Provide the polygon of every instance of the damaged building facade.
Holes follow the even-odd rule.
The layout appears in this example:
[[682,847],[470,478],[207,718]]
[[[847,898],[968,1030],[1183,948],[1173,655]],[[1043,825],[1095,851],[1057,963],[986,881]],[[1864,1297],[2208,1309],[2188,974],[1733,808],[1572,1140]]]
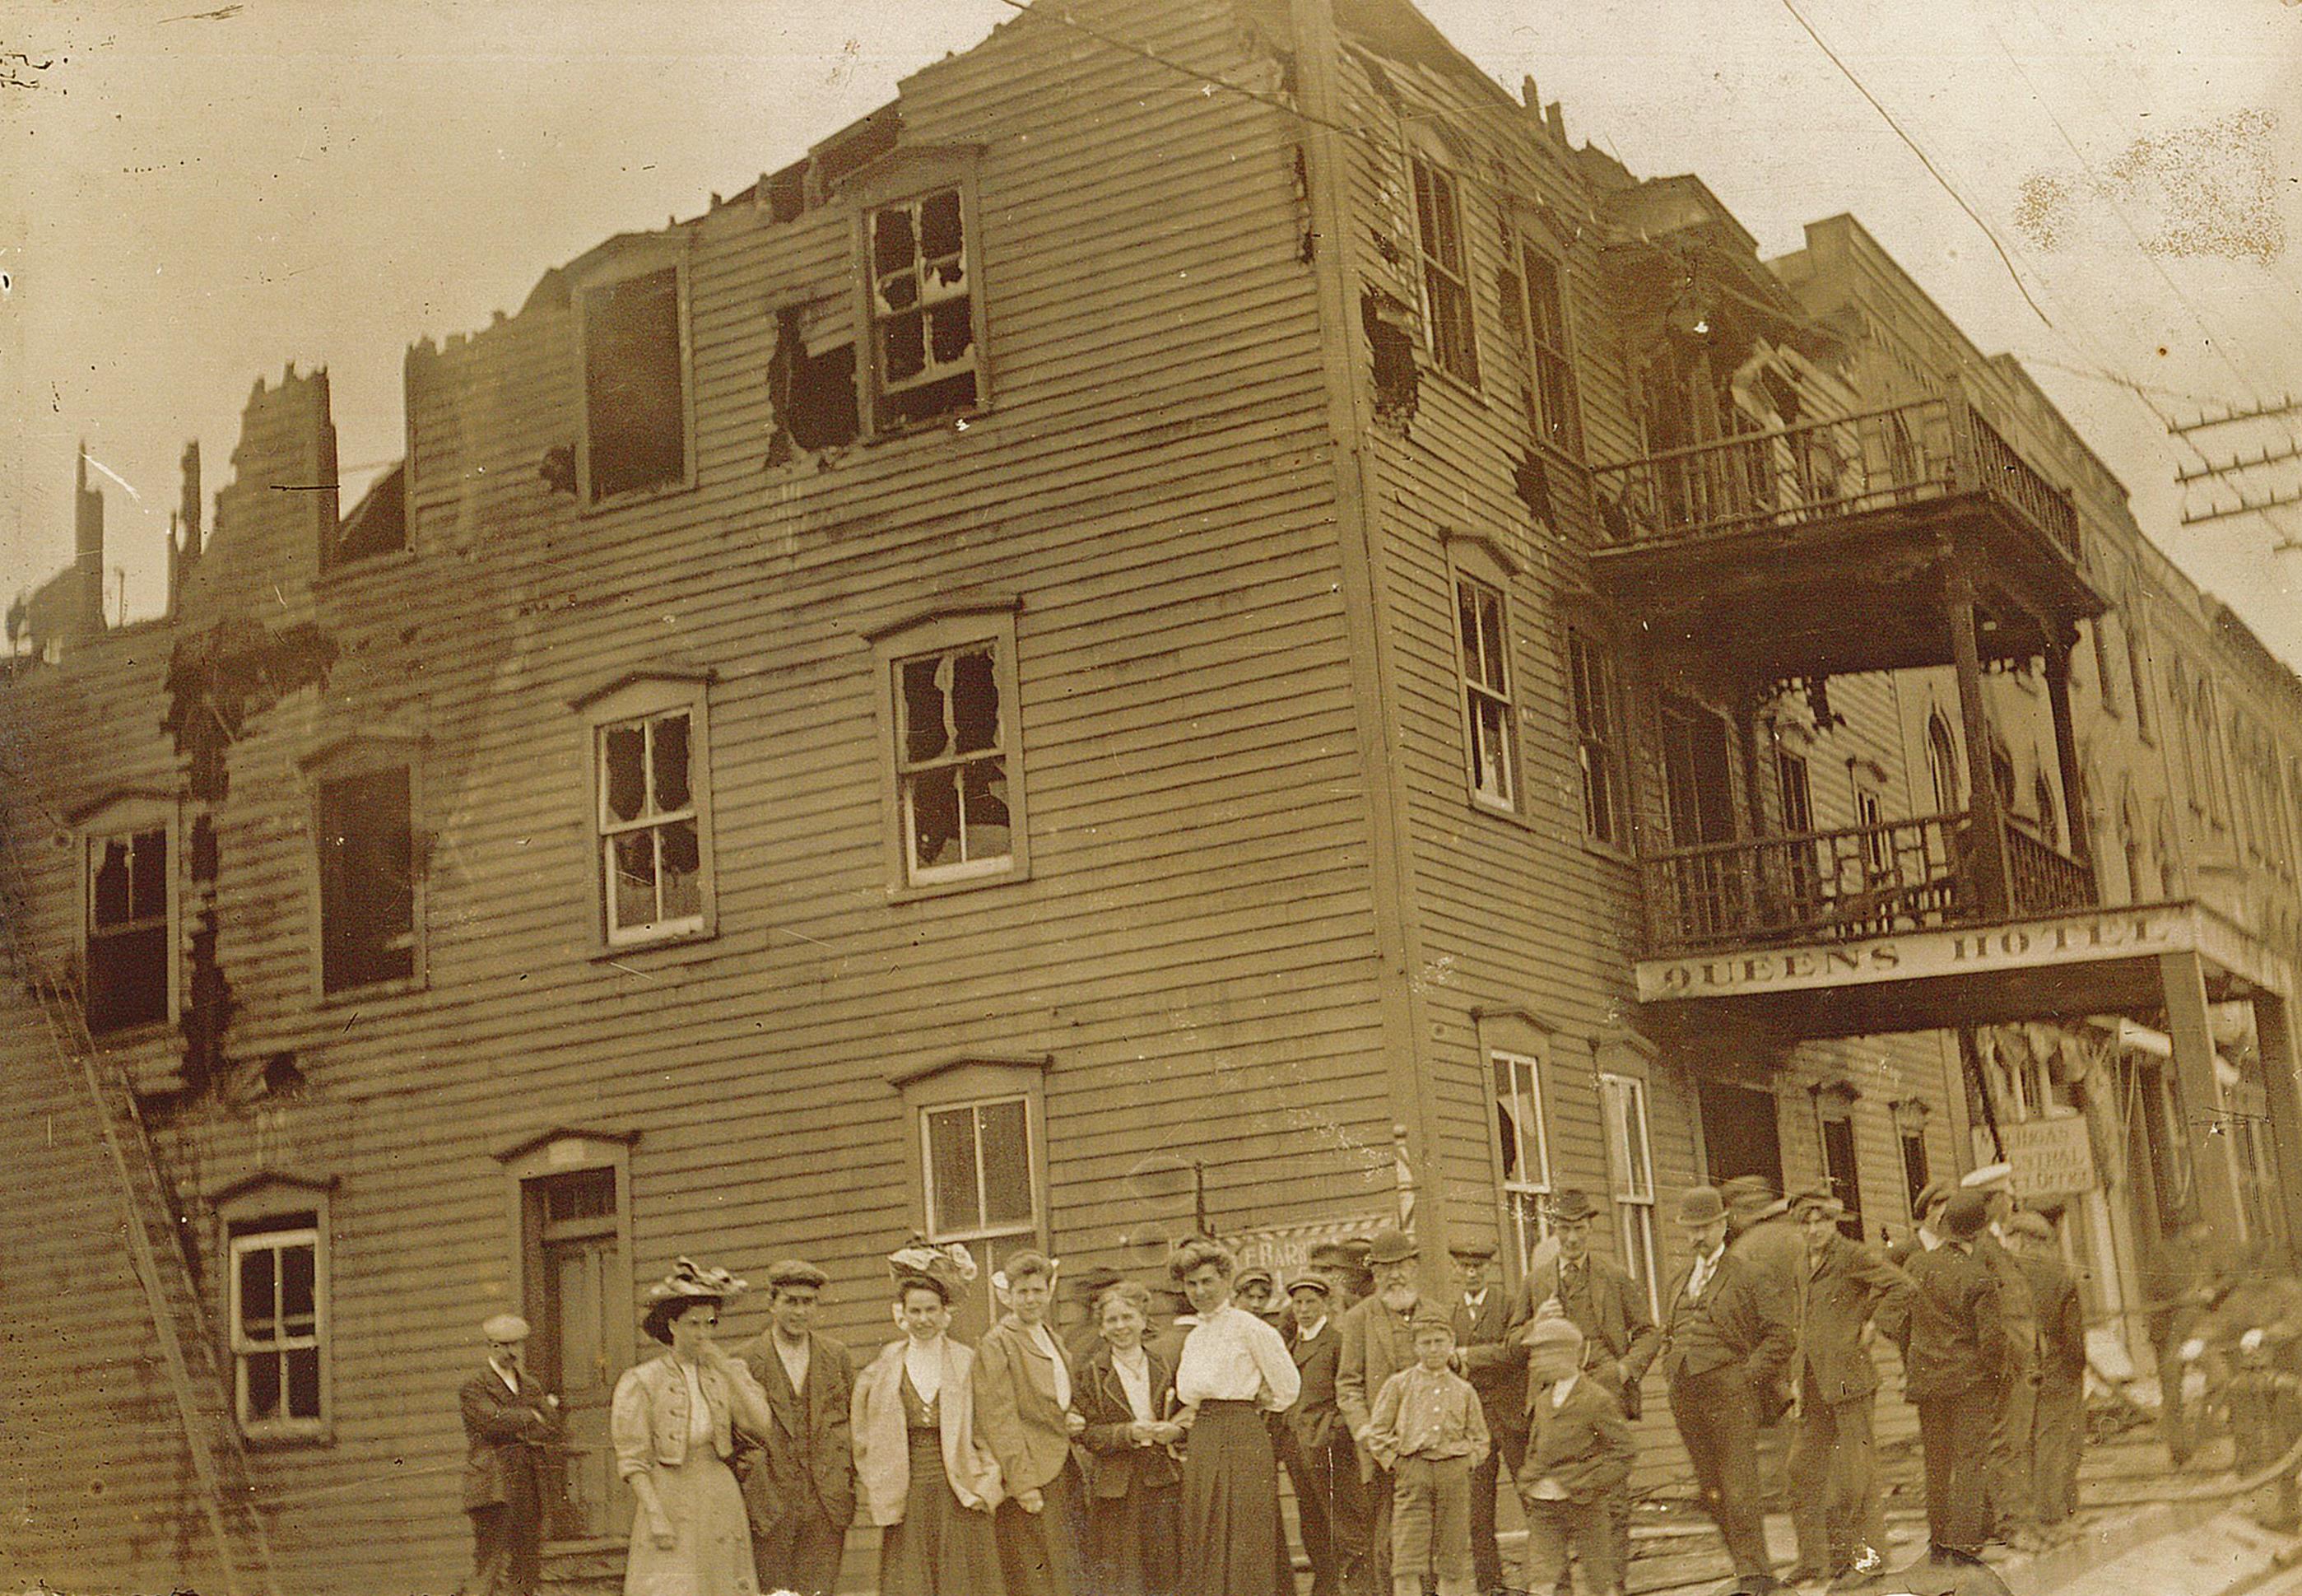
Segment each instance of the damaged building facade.
[[[1653,1291],[1672,1265],[1672,1194],[1739,1172],[1836,1189],[1864,1235],[1905,1227],[1918,1187],[2004,1154],[2063,1214],[2104,1332],[2143,1362],[2138,1272],[2168,1226],[2197,1214],[2231,1239],[2293,1239],[2302,1187],[2292,1036],[2302,685],[2141,536],[2117,482],[2011,361],[1977,351],[1853,221],[1836,217],[1771,262],[1696,178],[1637,179],[1485,76],[1393,0],[1098,0],[1011,21],[788,168],[661,232],[621,235],[543,276],[515,315],[407,352],[406,458],[343,505],[324,372],[257,383],[208,528],[189,488],[165,617],[111,629],[63,601],[0,685],[12,967],[0,1037],[11,1415],[33,1415],[7,1480],[6,1576],[110,1585],[376,1592],[452,1586],[467,1558],[454,1396],[487,1313],[524,1312],[574,1441],[551,1555],[569,1579],[613,1565],[628,1513],[604,1449],[606,1396],[638,1345],[637,1292],[683,1254],[746,1271],[801,1253],[832,1273],[830,1329],[863,1346],[886,1336],[883,1256],[912,1231],[1150,1277],[1198,1222],[1276,1257],[1411,1210],[1426,1255],[1473,1236],[1522,1256],[1557,1189],[1593,1194],[1606,1245]],[[1642,1429],[1642,1480],[1675,1491],[1685,1474],[1659,1401]]]

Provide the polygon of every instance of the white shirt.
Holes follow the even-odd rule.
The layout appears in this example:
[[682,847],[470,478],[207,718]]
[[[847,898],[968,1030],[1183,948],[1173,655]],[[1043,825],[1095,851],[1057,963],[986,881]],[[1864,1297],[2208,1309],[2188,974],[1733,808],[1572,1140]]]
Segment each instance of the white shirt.
[[517,1373],[491,1357],[489,1361],[489,1366],[496,1373],[515,1397],[520,1395]]
[[1027,1332],[1035,1346],[1052,1364],[1055,1401],[1058,1407],[1067,1409],[1071,1407],[1072,1393],[1071,1374],[1063,1354],[1055,1342],[1045,1322],[1030,1326]]
[[1562,1407],[1579,1380],[1579,1370],[1553,1384],[1550,1392],[1550,1401],[1554,1411]]
[[1189,1407],[1208,1399],[1253,1401],[1271,1411],[1282,1411],[1294,1404],[1300,1391],[1300,1375],[1280,1334],[1261,1318],[1229,1304],[1203,1318],[1186,1337],[1176,1375],[1177,1399]]
[[1942,1245],[1945,1239],[1923,1226],[1917,1229],[1917,1237],[1924,1249],[1930,1252],[1937,1249]]
[[1150,1423],[1155,1420],[1151,1399],[1147,1356],[1139,1344],[1130,1352],[1113,1348],[1111,1360],[1137,1422]]
[[1466,1293],[1463,1298],[1463,1305],[1468,1310],[1475,1314],[1483,1306],[1487,1295],[1487,1289],[1483,1289],[1475,1295]]
[[779,1334],[771,1331],[771,1340],[779,1360],[795,1393],[803,1394],[811,1365],[811,1341],[804,1337],[794,1346],[789,1343]]
[[1327,1317],[1323,1317],[1307,1328],[1298,1326],[1295,1344],[1299,1345],[1316,1340],[1330,1322]]
[[690,1446],[698,1448],[709,1445],[713,1438],[712,1416],[701,1382],[698,1366],[683,1359],[676,1359],[683,1373],[690,1401],[688,1436]]
[[1689,1278],[1687,1295],[1690,1301],[1699,1301],[1701,1293],[1709,1282],[1726,1250],[1724,1244],[1708,1255],[1698,1257]]
[[943,1362],[941,1336],[924,1342],[913,1338],[907,1340],[904,1356],[906,1372],[915,1390],[924,1403],[933,1404],[939,1395]]

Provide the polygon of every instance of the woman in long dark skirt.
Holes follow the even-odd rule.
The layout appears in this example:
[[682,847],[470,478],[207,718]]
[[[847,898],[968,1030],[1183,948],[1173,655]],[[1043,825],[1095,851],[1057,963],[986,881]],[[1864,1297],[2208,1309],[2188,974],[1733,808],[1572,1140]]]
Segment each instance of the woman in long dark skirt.
[[974,1434],[970,1381],[973,1352],[947,1336],[953,1288],[944,1280],[922,1272],[898,1281],[895,1317],[906,1334],[886,1348],[857,1378],[850,1407],[859,1500],[868,1523],[884,1526],[878,1585],[881,1596],[1001,1596],[1002,1585],[992,1514],[1003,1494],[996,1463]]
[[1178,1423],[1172,1366],[1143,1341],[1150,1305],[1147,1290],[1134,1281],[1122,1281],[1100,1292],[1093,1306],[1101,1340],[1083,1362],[1074,1406],[1086,1424],[1079,1441],[1087,1458],[1088,1524],[1094,1596],[1173,1596],[1177,1590],[1180,1468],[1171,1449],[1185,1434]]
[[1300,1390],[1298,1372],[1280,1334],[1264,1320],[1231,1305],[1234,1256],[1219,1243],[1197,1238],[1180,1248],[1172,1266],[1199,1319],[1184,1341],[1175,1378],[1189,1431],[1181,1483],[1182,1550],[1195,1588],[1219,1596],[1279,1596],[1282,1536],[1275,1453],[1265,1415],[1291,1407]]

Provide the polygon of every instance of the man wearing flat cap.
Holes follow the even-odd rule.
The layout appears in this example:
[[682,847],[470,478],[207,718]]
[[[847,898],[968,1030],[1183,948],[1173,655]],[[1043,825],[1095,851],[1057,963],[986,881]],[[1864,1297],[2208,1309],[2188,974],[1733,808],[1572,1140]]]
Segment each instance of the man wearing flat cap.
[[1364,1529],[1340,1537],[1346,1548],[1345,1588],[1350,1596],[1390,1596],[1393,1471],[1369,1444],[1374,1399],[1391,1375],[1416,1365],[1411,1321],[1421,1303],[1417,1256],[1413,1242],[1397,1229],[1384,1228],[1373,1238],[1365,1260],[1374,1280],[1374,1292],[1343,1315],[1338,1324],[1337,1405],[1357,1449]]
[[1476,1589],[1483,1593],[1504,1586],[1503,1569],[1496,1533],[1498,1480],[1515,1478],[1526,1442],[1526,1360],[1525,1349],[1508,1341],[1508,1304],[1492,1278],[1495,1244],[1483,1238],[1463,1238],[1449,1247],[1458,1278],[1458,1294],[1452,1306],[1452,1323],[1462,1373],[1477,1393],[1492,1445],[1471,1474],[1470,1534]]
[[540,1576],[540,1548],[548,1507],[553,1498],[557,1460],[551,1450],[562,1434],[559,1404],[522,1367],[522,1354],[531,1329],[523,1318],[508,1313],[491,1316],[481,1328],[489,1349],[486,1365],[459,1388],[459,1409],[467,1441],[463,1502],[473,1525],[475,1565],[470,1596],[533,1596]]
[[1886,1255],[1888,1262],[1907,1270],[1911,1257],[1921,1252],[1930,1252],[1941,1245],[1940,1216],[1942,1209],[1956,1188],[1952,1183],[1934,1180],[1923,1187],[1913,1200],[1911,1212],[1915,1224],[1912,1235],[1889,1247]]
[[1690,1256],[1668,1292],[1660,1365],[1667,1377],[1673,1418],[1691,1459],[1701,1503],[1719,1528],[1733,1566],[1736,1589],[1755,1593],[1778,1589],[1764,1534],[1756,1440],[1762,1406],[1773,1409],[1794,1343],[1794,1299],[1783,1301],[1749,1258],[1727,1247],[1728,1213],[1718,1189],[1704,1185],[1683,1193],[1677,1217]]
[[1999,1282],[1999,1311],[2011,1359],[1995,1399],[1987,1475],[1994,1537],[2021,1550],[2034,1551],[2043,1549],[2031,1490],[2031,1443],[2039,1372],[2037,1354],[2037,1311],[2029,1280],[2004,1242],[2004,1227],[2014,1213],[2012,1165],[2001,1162],[1972,1170],[1960,1179],[1961,1191],[1978,1193],[1986,1202],[1987,1224],[1974,1242],[1974,1256],[1992,1272]]
[[751,1525],[753,1562],[760,1591],[828,1596],[837,1584],[846,1530],[854,1516],[855,1487],[850,1416],[853,1383],[853,1360],[845,1346],[813,1330],[828,1276],[802,1260],[785,1259],[767,1270],[770,1327],[736,1353],[765,1392],[776,1425],[761,1449],[744,1457],[744,1495]]
[[1340,1420],[1335,1383],[1339,1365],[1337,1321],[1332,1316],[1333,1286],[1324,1275],[1314,1270],[1290,1281],[1288,1294],[1294,1322],[1288,1346],[1301,1382],[1297,1401],[1281,1416],[1279,1435],[1281,1458],[1293,1482],[1301,1541],[1312,1571],[1312,1596],[1340,1596],[1347,1539],[1358,1522],[1359,1483],[1353,1442]]
[[1874,1315],[1913,1289],[1910,1278],[1869,1245],[1848,1238],[1838,1228],[1844,1205],[1828,1191],[1815,1189],[1794,1195],[1788,1209],[1806,1247],[1798,1289],[1798,1348],[1790,1366],[1799,1419],[1786,1466],[1798,1549],[1798,1565],[1788,1577],[1791,1583],[1882,1574],[1886,1538],[1872,1424],[1877,1373],[1869,1351]]

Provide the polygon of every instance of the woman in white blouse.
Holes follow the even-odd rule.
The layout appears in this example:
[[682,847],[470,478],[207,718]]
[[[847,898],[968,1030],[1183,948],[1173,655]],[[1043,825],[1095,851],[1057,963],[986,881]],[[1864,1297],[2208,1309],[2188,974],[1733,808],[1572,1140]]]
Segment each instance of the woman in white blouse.
[[1098,1294],[1094,1309],[1101,1341],[1082,1363],[1075,1405],[1085,1424],[1078,1441],[1087,1460],[1088,1531],[1095,1596],[1174,1596],[1177,1587],[1180,1468],[1172,1452],[1185,1433],[1175,1419],[1177,1408],[1172,1365],[1143,1341],[1151,1301],[1143,1285],[1122,1281]]
[[1265,1321],[1231,1305],[1235,1258],[1218,1242],[1197,1238],[1180,1247],[1171,1266],[1199,1318],[1184,1342],[1176,1373],[1176,1392],[1189,1434],[1181,1485],[1181,1541],[1185,1566],[1192,1568],[1194,1587],[1218,1596],[1280,1596],[1282,1542],[1274,1448],[1264,1415],[1290,1407],[1299,1392],[1299,1375],[1281,1336]]

